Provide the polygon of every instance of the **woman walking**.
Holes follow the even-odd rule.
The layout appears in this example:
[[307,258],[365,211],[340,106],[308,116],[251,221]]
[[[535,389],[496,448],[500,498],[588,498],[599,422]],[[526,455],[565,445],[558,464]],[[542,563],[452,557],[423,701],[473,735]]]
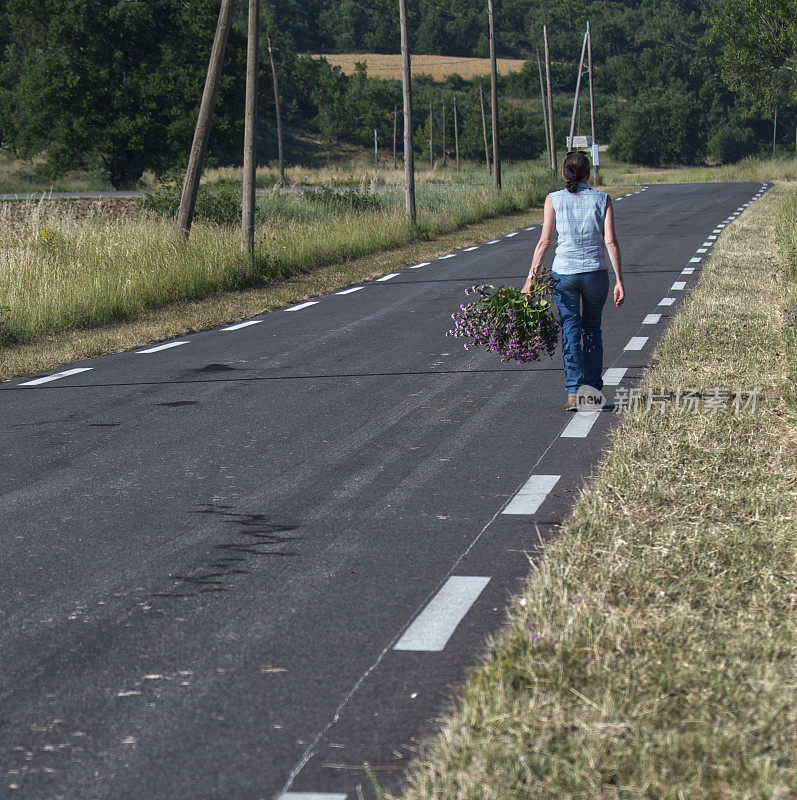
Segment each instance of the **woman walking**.
[[594,190],[588,184],[591,168],[588,158],[581,152],[567,153],[563,168],[566,189],[550,193],[545,200],[542,232],[534,254],[530,272],[522,291],[528,293],[550,245],[555,227],[558,237],[551,269],[553,298],[559,313],[562,330],[562,342],[567,398],[565,410],[576,412],[579,386],[588,386],[600,392],[602,388],[603,355],[601,318],[609,287],[606,252],[615,274],[614,301],[618,308],[623,302],[625,295],[622,277],[621,255],[615,233],[611,198],[605,193]]

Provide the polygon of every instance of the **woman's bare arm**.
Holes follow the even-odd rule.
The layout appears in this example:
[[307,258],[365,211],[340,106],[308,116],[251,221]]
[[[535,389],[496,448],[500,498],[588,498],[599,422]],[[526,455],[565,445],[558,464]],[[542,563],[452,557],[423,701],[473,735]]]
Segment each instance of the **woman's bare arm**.
[[555,213],[550,195],[547,195],[544,205],[544,216],[542,229],[539,241],[535,249],[530,272],[522,290],[523,293],[529,293],[531,289],[531,283],[536,276],[541,266],[546,253],[550,246],[555,226]]
[[620,251],[615,232],[613,208],[610,196],[607,201],[607,205],[604,223],[604,240],[612,265],[616,279],[616,284],[614,290],[614,301],[617,307],[623,304],[625,295],[624,286],[622,278],[622,264]]

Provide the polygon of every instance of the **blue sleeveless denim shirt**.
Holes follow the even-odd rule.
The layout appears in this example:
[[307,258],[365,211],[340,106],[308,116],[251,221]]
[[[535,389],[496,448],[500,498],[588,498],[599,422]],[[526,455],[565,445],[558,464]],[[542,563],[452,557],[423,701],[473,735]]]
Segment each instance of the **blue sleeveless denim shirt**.
[[579,183],[578,193],[570,193],[566,188],[550,194],[556,218],[556,228],[558,239],[552,264],[551,271],[563,275],[606,269],[609,263],[604,241],[604,221],[608,199],[608,194],[593,189],[584,183]]

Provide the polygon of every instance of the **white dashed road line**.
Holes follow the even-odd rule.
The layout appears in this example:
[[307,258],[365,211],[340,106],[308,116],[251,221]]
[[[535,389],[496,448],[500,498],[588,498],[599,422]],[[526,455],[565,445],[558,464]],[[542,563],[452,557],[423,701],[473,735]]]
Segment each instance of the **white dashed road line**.
[[343,290],[336,292],[337,295],[345,295],[362,290],[365,287],[357,286],[359,287],[354,287]]
[[441,652],[457,627],[489,582],[490,577],[472,576],[451,576],[409,627],[395,645],[394,650],[434,652]]
[[467,248],[466,248],[462,251],[465,252],[470,252],[478,249],[478,246],[472,246]]
[[146,349],[139,351],[135,351],[139,354],[150,354],[173,348],[179,346],[184,345],[189,343],[186,341],[177,341],[156,346]]
[[694,273],[695,269],[691,267],[685,267],[681,272],[682,275],[690,275]]
[[686,282],[682,281],[675,281],[670,288],[671,291],[681,291],[686,287]]
[[413,265],[412,265],[408,268],[412,269],[417,269],[426,266],[427,266],[432,262],[420,262],[420,263]]
[[642,349],[648,340],[648,337],[637,336],[631,338],[624,348],[625,351],[638,351]]
[[451,258],[455,257],[458,253],[451,253],[438,257],[438,260],[442,260]]
[[603,382],[604,386],[615,386],[619,385],[625,375],[627,368],[608,368],[603,377]]
[[708,248],[704,247],[703,247],[696,249],[696,253],[704,254],[704,253],[708,252]]
[[18,384],[20,386],[36,386],[73,375],[92,370],[94,368],[74,368],[57,373],[44,377],[35,379]]
[[532,475],[529,479],[518,491],[507,506],[502,510],[501,514],[529,515],[535,514],[561,476],[557,475]]
[[382,282],[390,280],[398,276],[400,274],[398,273],[391,273],[376,279],[377,282]]
[[577,412],[565,428],[561,434],[561,438],[585,438],[589,433],[594,424],[601,412],[599,411],[591,411],[587,412]]
[[489,241],[484,244],[490,245],[493,245],[499,243],[500,240],[496,239],[495,240]]
[[519,234],[518,233],[516,230],[515,232],[506,233],[505,238],[510,238],[515,236]]
[[298,311],[316,304],[320,301],[308,301],[286,309],[284,310],[290,312]]
[[347,800],[347,794],[343,793],[328,793],[291,791],[282,793],[277,796],[276,800]]
[[536,226],[529,226],[531,227],[527,227],[523,230],[527,231],[531,231],[535,230]]
[[702,258],[697,256],[690,259],[690,263],[700,263],[702,260]]
[[674,304],[676,299],[677,298],[665,297],[658,304],[658,305],[663,306],[670,306]]
[[229,332],[239,330],[243,328],[252,326],[258,324],[262,322],[262,320],[251,320],[231,325],[220,330],[223,332]]
[[642,324],[650,325],[658,323],[662,315],[654,313],[646,315],[644,319]]

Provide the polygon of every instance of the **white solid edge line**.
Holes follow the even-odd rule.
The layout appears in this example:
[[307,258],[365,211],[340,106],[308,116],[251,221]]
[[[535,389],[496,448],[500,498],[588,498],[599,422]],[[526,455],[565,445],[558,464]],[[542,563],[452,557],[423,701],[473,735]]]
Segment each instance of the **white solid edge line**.
[[432,262],[420,262],[420,263],[413,265],[408,268],[412,269],[417,269],[428,265]]
[[399,273],[391,273],[376,279],[377,282],[382,282],[393,279],[399,275]]
[[343,290],[336,292],[337,295],[346,295],[363,289],[365,287],[360,286],[354,287]]
[[627,344],[625,345],[624,350],[632,350],[636,351],[642,349],[648,340],[648,337],[636,336],[631,338]]
[[663,306],[668,306],[673,305],[674,301],[675,303],[676,298],[666,297],[665,296],[658,304],[658,305]]
[[149,354],[173,348],[179,346],[184,345],[189,343],[186,341],[176,341],[152,347],[144,350],[136,351],[138,355],[139,354]]
[[619,385],[625,375],[627,368],[610,368],[605,371],[603,378],[603,382],[604,386],[615,386]]
[[489,582],[490,577],[474,576],[451,576],[408,628],[393,648],[397,650],[431,652],[441,652],[455,630]]
[[686,287],[686,282],[682,281],[675,281],[670,288],[671,291],[681,291]]
[[231,325],[221,329],[222,332],[226,332],[235,331],[240,329],[258,324],[262,322],[262,320],[251,320]]
[[585,438],[589,433],[594,424],[601,412],[599,411],[577,412],[562,432],[561,438]]
[[20,386],[35,386],[66,377],[88,371],[90,371],[94,368],[73,368],[68,370],[64,371],[40,378],[35,379],[18,384]]
[[284,310],[291,312],[301,310],[311,306],[318,303],[320,301],[308,301]]
[[690,275],[694,273],[695,269],[691,267],[685,267],[681,272],[682,275]]
[[343,793],[330,793],[312,792],[291,791],[281,793],[276,796],[275,800],[347,800],[347,794]]
[[530,515],[536,512],[561,477],[560,475],[532,475],[517,492],[501,513],[519,515]]
[[465,252],[470,252],[478,249],[478,246],[472,246],[467,248],[466,248],[462,251]]
[[652,324],[657,324],[660,320],[662,315],[654,313],[655,314],[647,314],[643,320],[643,324],[651,325]]

